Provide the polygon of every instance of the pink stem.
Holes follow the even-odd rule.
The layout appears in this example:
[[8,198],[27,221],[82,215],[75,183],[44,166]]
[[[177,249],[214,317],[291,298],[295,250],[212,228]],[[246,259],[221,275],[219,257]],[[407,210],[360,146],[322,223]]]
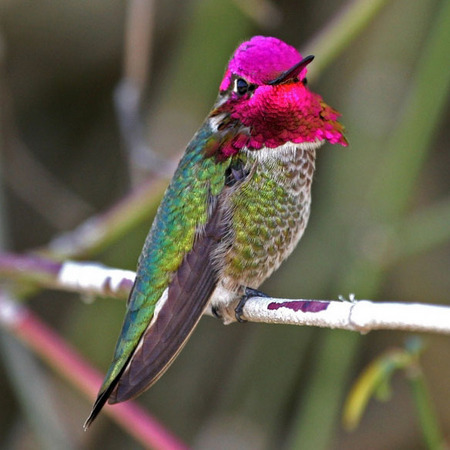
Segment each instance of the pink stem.
[[[82,357],[34,314],[24,306],[18,306],[6,297],[4,293],[0,293],[0,317],[3,324],[8,326],[12,333],[44,359],[58,372],[89,398],[94,400],[102,380],[101,374],[90,366]],[[137,440],[146,447],[150,447],[159,449],[176,450],[186,449],[186,446],[182,443],[136,403],[130,401],[113,407],[106,405],[104,412],[109,415]]]

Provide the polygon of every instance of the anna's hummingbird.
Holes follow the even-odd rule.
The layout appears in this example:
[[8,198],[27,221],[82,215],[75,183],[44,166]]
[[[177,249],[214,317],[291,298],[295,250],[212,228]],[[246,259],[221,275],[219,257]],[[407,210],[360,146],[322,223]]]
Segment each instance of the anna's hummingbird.
[[306,67],[314,57],[302,58],[297,50],[276,38],[257,36],[239,46],[228,64],[214,107],[187,147],[163,199],[144,245],[139,261],[136,280],[128,301],[125,319],[112,362],[84,429],[91,424],[107,400],[112,404],[133,398],[154,384],[167,369],[181,350],[207,308],[228,323],[240,318],[242,299],[251,294],[281,263],[293,250],[304,232],[310,214],[311,186],[315,163],[316,150],[326,142],[347,145],[342,126],[337,120],[339,113],[323,102],[322,98],[306,88]]

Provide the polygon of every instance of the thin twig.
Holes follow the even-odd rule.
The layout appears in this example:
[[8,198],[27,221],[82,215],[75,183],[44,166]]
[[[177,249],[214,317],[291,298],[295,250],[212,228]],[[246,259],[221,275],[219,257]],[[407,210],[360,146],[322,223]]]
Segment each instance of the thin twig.
[[[35,315],[22,304],[16,302],[4,292],[0,292],[0,325],[7,328],[13,335],[22,341],[49,364],[52,368],[74,385],[80,391],[93,401],[102,382],[102,375],[91,367],[83,358]],[[112,407],[105,407],[105,413],[109,415],[146,448],[173,449],[181,450],[187,448],[152,417],[141,408],[137,403],[131,401]]]
[[174,169],[171,164],[152,150],[145,135],[145,128],[141,108],[144,91],[149,80],[155,11],[155,0],[128,0],[127,5],[127,17],[125,29],[124,68],[123,77],[117,86],[114,95],[116,113],[122,137],[130,159],[134,172],[163,174],[170,175]]
[[161,176],[153,176],[152,179],[141,185],[128,194],[107,211],[91,217],[73,230],[55,237],[45,248],[40,249],[41,253],[63,260],[69,258],[76,258],[87,257],[94,254],[107,246],[123,235],[131,228],[156,212],[161,197],[168,183],[167,179]]

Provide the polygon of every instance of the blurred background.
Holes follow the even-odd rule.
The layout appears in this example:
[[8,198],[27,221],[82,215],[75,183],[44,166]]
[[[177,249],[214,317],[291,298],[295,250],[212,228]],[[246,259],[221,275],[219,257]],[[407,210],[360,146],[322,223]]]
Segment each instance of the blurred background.
[[[273,35],[316,57],[310,71],[309,86],[342,114],[350,147],[326,146],[319,151],[309,227],[294,254],[261,289],[275,297],[331,299],[354,292],[361,299],[450,304],[450,267],[449,34],[443,40],[440,30],[450,29],[448,0],[335,1],[253,0],[121,1],[117,0],[49,1],[0,0],[0,132],[3,237],[9,250],[23,252],[40,247],[108,209],[142,183],[167,172],[166,162],[179,156],[213,104],[228,59],[238,43],[256,34]],[[202,449],[267,449],[271,448],[334,449],[417,449],[425,447],[411,390],[404,373],[394,375],[390,400],[383,403],[371,400],[359,426],[352,433],[342,429],[342,406],[346,395],[365,366],[386,350],[404,345],[408,332],[379,331],[362,336],[350,332],[257,324],[223,326],[220,321],[205,317],[173,366],[157,384],[137,401],[189,446]],[[2,331],[0,370],[0,448],[11,449],[63,448],[142,448],[104,414],[86,434],[81,428],[93,400],[85,398],[6,332]],[[101,371],[106,371],[125,311],[123,301],[100,298],[89,304],[80,301],[80,295],[43,290],[23,301]],[[443,435],[450,439],[450,342],[447,336],[423,335],[426,348],[420,361]],[[149,207],[123,232],[103,246],[77,256],[133,271],[155,209]],[[56,432],[43,432],[33,418],[35,413],[57,416]],[[355,15],[339,23],[347,6],[366,8],[376,4],[366,22]],[[137,97],[140,115],[123,114]]]

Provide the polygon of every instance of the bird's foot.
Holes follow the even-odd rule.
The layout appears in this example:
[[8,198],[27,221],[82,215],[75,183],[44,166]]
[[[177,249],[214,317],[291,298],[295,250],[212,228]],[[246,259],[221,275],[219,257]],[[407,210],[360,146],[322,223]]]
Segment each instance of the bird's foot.
[[255,297],[268,297],[267,295],[262,292],[255,289],[249,287],[245,287],[244,293],[235,309],[235,316],[237,321],[241,323],[247,322],[246,321],[246,320],[242,318],[243,313],[243,309],[246,303],[250,298]]

